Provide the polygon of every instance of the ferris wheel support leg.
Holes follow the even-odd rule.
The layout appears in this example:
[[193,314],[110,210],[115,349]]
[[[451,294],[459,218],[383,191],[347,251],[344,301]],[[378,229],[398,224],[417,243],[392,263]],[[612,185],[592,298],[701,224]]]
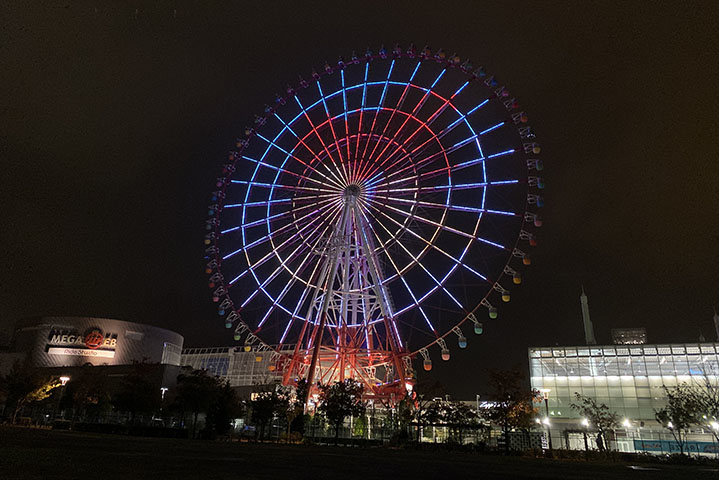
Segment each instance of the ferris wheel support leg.
[[305,399],[305,411],[306,411],[311,391],[320,350],[321,346],[323,333],[325,326],[327,314],[333,293],[335,276],[337,272],[341,250],[342,235],[350,219],[353,202],[346,201],[343,210],[341,219],[330,240],[330,261],[326,270],[325,285],[325,292],[323,296],[319,323],[315,337],[313,347],[313,352],[307,378],[308,385],[307,396]]
[[326,316],[326,312],[323,312],[315,335],[313,352],[307,378],[308,386],[305,401],[305,413],[306,413],[314,379],[315,371],[321,345]]

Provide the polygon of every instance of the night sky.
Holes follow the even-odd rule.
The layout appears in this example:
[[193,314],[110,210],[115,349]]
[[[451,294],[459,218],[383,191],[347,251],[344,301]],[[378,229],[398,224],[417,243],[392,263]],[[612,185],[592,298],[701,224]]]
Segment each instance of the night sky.
[[585,285],[598,342],[610,342],[611,327],[646,326],[650,342],[696,341],[701,331],[713,341],[712,307],[719,304],[719,127],[717,2],[424,2],[302,2],[177,2],[42,2],[8,1],[0,3],[0,192],[1,212],[0,326],[8,331],[19,317],[44,314],[102,316],[152,324],[182,333],[186,346],[232,345],[231,334],[216,313],[206,285],[203,254],[204,221],[216,177],[234,141],[284,86],[351,51],[412,42],[456,53],[486,67],[520,99],[541,142],[547,184],[544,220],[531,266],[496,321],[486,320],[484,336],[468,336],[470,346],[444,364],[436,354],[433,374],[457,397],[471,398],[486,389],[486,368],[526,363],[527,347],[583,342],[579,294]]

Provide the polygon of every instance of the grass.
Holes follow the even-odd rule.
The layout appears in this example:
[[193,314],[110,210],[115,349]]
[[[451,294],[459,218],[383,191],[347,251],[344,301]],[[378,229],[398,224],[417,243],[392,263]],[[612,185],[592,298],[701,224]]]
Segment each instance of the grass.
[[0,426],[0,479],[63,479],[96,478],[103,480],[120,479],[303,479],[391,478],[396,479],[442,479],[479,478],[484,479],[642,479],[719,478],[719,472],[702,466],[643,465],[652,470],[638,470],[625,463],[590,462],[512,457],[456,452],[420,451],[412,449],[366,448],[241,443],[147,438]]

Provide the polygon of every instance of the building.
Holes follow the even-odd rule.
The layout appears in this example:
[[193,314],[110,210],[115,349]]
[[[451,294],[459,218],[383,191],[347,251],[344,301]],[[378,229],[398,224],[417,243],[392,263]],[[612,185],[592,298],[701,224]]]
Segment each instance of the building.
[[631,345],[646,344],[647,342],[646,328],[612,328],[611,332],[613,343],[616,345]]
[[[602,345],[529,348],[529,358],[531,387],[548,394],[547,413],[551,423],[556,426],[553,436],[558,441],[563,441],[560,430],[581,431],[580,414],[571,408],[571,403],[576,402],[576,392],[606,405],[622,418],[624,442],[617,438],[619,448],[625,451],[646,450],[636,441],[656,439],[668,432],[655,420],[655,410],[666,406],[666,396],[663,387],[672,387],[682,383],[703,382],[707,379],[717,383],[719,368],[719,343],[684,343],[654,345]],[[715,447],[710,435],[701,436],[703,432],[697,432],[701,437],[694,438],[695,447]]]
[[[268,350],[264,347],[246,345],[234,347],[190,348],[182,350],[181,361],[182,366],[189,366],[195,369],[202,370],[226,380],[242,394],[249,394],[253,387],[260,385],[276,384],[282,382],[282,373],[277,367],[276,363],[278,355],[272,350]],[[285,353],[289,355],[293,352],[289,350]]]
[[51,375],[73,377],[83,366],[91,365],[103,368],[109,377],[119,379],[129,372],[134,362],[145,362],[152,365],[151,379],[160,388],[174,385],[180,366],[181,354],[184,338],[175,332],[152,326],[112,319],[88,317],[47,317],[24,318],[17,323],[8,348],[0,354],[0,373],[8,371],[16,361],[25,362]]

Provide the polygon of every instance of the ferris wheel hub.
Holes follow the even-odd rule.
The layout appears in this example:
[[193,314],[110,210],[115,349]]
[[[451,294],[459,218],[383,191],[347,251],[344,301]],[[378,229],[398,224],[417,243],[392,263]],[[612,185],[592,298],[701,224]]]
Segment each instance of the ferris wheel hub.
[[344,188],[344,196],[347,197],[357,197],[361,194],[362,190],[362,189],[359,185],[355,184],[351,184]]

